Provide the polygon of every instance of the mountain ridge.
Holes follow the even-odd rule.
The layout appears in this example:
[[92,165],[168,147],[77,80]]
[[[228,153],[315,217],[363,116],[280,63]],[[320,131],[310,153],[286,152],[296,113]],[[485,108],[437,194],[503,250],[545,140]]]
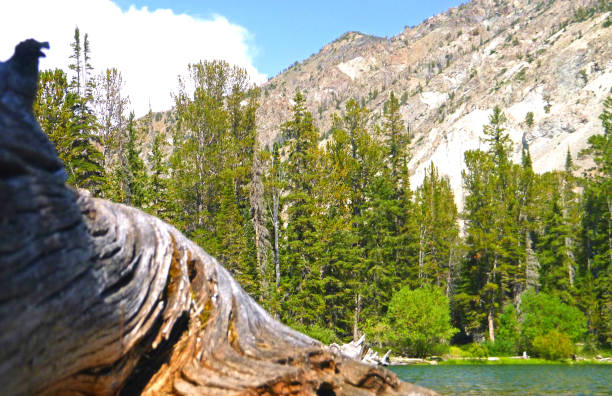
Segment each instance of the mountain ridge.
[[[590,136],[602,132],[599,120],[603,101],[612,88],[612,34],[609,5],[602,1],[586,0],[573,1],[563,0],[536,1],[524,0],[474,0],[427,19],[416,27],[407,27],[395,37],[383,38],[352,31],[344,34],[304,61],[298,62],[262,85],[262,96],[258,116],[260,140],[265,147],[280,137],[279,125],[289,118],[293,95],[299,90],[303,93],[324,141],[329,134],[332,113],[341,113],[347,100],[354,97],[372,111],[372,124],[377,122],[382,112],[382,106],[392,90],[401,101],[401,113],[412,138],[411,181],[413,189],[421,183],[425,169],[432,160],[443,175],[449,176],[458,204],[462,204],[461,173],[464,151],[481,147],[482,128],[495,104],[501,106],[508,118],[507,130],[514,143],[513,159],[519,161],[522,146],[529,145],[536,173],[563,168],[567,149],[576,158]],[[575,162],[582,169],[588,168],[590,163],[586,158]],[[528,112],[533,113],[533,126],[526,125],[525,119]]]

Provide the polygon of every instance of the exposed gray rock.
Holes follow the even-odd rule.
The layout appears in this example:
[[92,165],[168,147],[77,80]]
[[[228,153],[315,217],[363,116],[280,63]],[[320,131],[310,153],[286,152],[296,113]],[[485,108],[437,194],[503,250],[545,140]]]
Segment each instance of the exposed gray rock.
[[[412,134],[411,184],[413,188],[421,184],[426,169],[432,160],[442,175],[448,175],[459,205],[462,197],[461,172],[464,168],[463,152],[481,147],[482,128],[494,106],[500,105],[508,117],[507,130],[515,144],[514,159],[519,163],[524,134],[530,146],[534,169],[537,173],[563,168],[568,146],[578,167],[588,167],[589,159],[575,159],[591,135],[601,133],[601,124],[598,118],[612,86],[612,29],[602,25],[611,12],[599,13],[579,23],[573,19],[577,7],[593,7],[598,0],[514,1],[473,0],[427,20],[415,27],[408,27],[396,36],[385,39],[354,32],[348,33],[322,48],[320,52],[295,65],[263,85],[262,105],[257,116],[262,143],[269,144],[279,137],[279,125],[290,118],[291,100],[296,90],[302,91],[321,133],[326,133],[331,126],[331,114],[341,112],[349,98],[361,99],[373,113],[372,123],[376,122],[391,91],[402,100],[401,113]],[[535,125],[530,129],[523,123],[528,112],[534,112]]]

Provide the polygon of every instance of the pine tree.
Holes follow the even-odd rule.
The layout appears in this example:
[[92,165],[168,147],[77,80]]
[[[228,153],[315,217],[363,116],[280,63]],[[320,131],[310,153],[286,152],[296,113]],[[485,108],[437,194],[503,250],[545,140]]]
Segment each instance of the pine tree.
[[79,154],[75,157],[73,172],[74,176],[73,180],[75,186],[88,189],[95,195],[101,195],[107,186],[104,171],[104,154],[97,148],[100,144],[98,135],[96,134],[98,127],[97,119],[91,108],[92,88],[86,77],[91,69],[89,42],[85,34],[85,47],[82,47],[79,28],[77,27],[74,34],[74,41],[71,45],[73,52],[71,56],[72,62],[69,67],[74,73],[70,82],[69,89],[76,99],[71,104],[77,130],[73,141],[74,151]]
[[74,88],[74,93],[79,97],[84,96],[82,80],[83,78],[82,51],[81,41],[80,30],[77,25],[74,32],[74,41],[71,43],[72,53],[70,56],[71,62],[68,68],[74,72],[70,85]]
[[173,212],[172,204],[170,197],[168,175],[169,171],[166,159],[164,154],[165,144],[165,136],[163,132],[157,132],[154,137],[152,149],[148,161],[151,166],[151,171],[149,187],[149,202],[147,210],[152,214],[165,220],[169,220],[169,213]]
[[257,260],[257,266],[259,271],[260,287],[261,293],[260,302],[269,301],[274,293],[272,286],[273,281],[269,265],[269,252],[271,248],[270,239],[270,234],[267,225],[265,202],[264,170],[266,154],[260,150],[259,146],[256,142],[252,178],[249,190],[249,200],[252,214]]
[[267,153],[268,163],[268,171],[264,181],[265,199],[268,216],[270,220],[273,238],[273,246],[272,244],[273,255],[275,288],[275,292],[278,293],[280,288],[281,273],[280,268],[280,246],[279,242],[281,230],[280,216],[283,211],[281,199],[286,189],[286,179],[285,164],[281,159],[281,149],[278,143],[275,143],[272,148],[272,153]]
[[33,108],[34,113],[40,125],[42,130],[46,132],[50,139],[55,145],[60,159],[64,162],[65,168],[69,176],[69,183],[74,184],[73,162],[77,155],[73,148],[73,143],[77,136],[77,131],[73,109],[76,96],[69,91],[66,73],[59,69],[43,71],[39,73],[38,92]]
[[319,231],[320,239],[324,248],[321,252],[320,258],[322,278],[322,286],[325,298],[324,327],[331,329],[342,337],[354,336],[358,330],[359,314],[356,309],[360,283],[363,258],[357,230],[353,221],[350,197],[350,185],[346,183],[347,179],[347,158],[336,150],[342,147],[334,143],[332,138],[328,145],[328,150],[323,160],[325,168],[329,170],[320,180],[321,201],[325,212],[320,221]]
[[433,284],[444,289],[447,296],[451,293],[453,286],[454,267],[458,256],[459,231],[458,224],[458,212],[454,202],[454,197],[448,177],[441,177],[432,162],[427,170],[422,186],[418,188],[416,193],[417,215],[419,230],[419,278],[421,284]]
[[600,117],[605,133],[591,136],[588,141],[588,147],[584,152],[592,155],[595,165],[587,175],[583,199],[582,244],[583,267],[581,271],[582,294],[581,299],[589,321],[589,330],[598,337],[600,342],[612,344],[612,95],[604,101],[604,110]]
[[281,282],[286,298],[283,311],[287,321],[305,325],[321,325],[325,306],[323,280],[323,268],[320,260],[323,243],[319,238],[320,224],[323,212],[320,192],[318,188],[322,171],[322,153],[318,146],[318,133],[313,123],[312,114],[305,109],[305,99],[299,91],[294,98],[293,119],[282,125],[284,136],[291,138],[286,167],[288,192],[285,201],[287,206],[286,215],[285,244],[283,278]]
[[576,256],[577,246],[575,242],[579,231],[579,210],[577,197],[574,191],[575,183],[573,175],[573,163],[569,148],[566,157],[565,171],[559,171],[549,172],[541,176],[543,190],[540,209],[543,214],[540,226],[542,228],[537,245],[538,255],[541,265],[541,290],[549,294],[557,296],[563,301],[571,305],[575,305],[577,292],[576,285],[576,271],[577,267]]
[[367,254],[366,249],[368,233],[365,223],[368,206],[367,197],[369,186],[373,178],[382,168],[382,146],[373,140],[366,126],[369,119],[369,112],[352,99],[346,102],[345,113],[341,116],[335,115],[333,119],[332,137],[327,146],[327,160],[330,171],[324,183],[328,195],[325,201],[329,209],[326,219],[329,229],[330,248],[327,252],[329,257],[330,283],[333,287],[328,288],[328,292],[336,292],[336,298],[328,298],[327,307],[336,312],[334,320],[337,327],[343,330],[343,335],[352,334],[354,339],[358,339],[364,326],[364,321],[361,314],[364,299],[369,295],[368,282]]
[[405,282],[409,283],[415,279],[414,262],[417,231],[409,179],[408,164],[409,155],[407,131],[401,118],[399,102],[392,92],[384,106],[383,121],[380,130],[380,138],[383,143],[382,151],[385,165],[378,171],[372,174],[371,182],[367,186],[367,196],[368,207],[364,217],[363,237],[366,254],[367,281],[368,289],[364,291],[364,301],[363,313],[375,323],[377,319],[385,315],[388,304],[394,291],[399,290]]
[[392,91],[389,98],[384,104],[383,111],[384,116],[383,127],[383,134],[387,145],[389,166],[391,171],[392,178],[396,181],[399,176],[402,167],[406,161],[408,153],[406,151],[409,141],[404,124],[401,118],[399,102]]
[[525,238],[521,236],[520,220],[521,216],[521,198],[518,192],[517,180],[521,179],[521,168],[510,163],[511,141],[503,126],[507,119],[500,108],[496,106],[483,130],[488,148],[487,154],[478,150],[466,152],[465,157],[467,171],[463,172],[464,184],[467,194],[465,208],[468,255],[464,268],[464,281],[461,292],[457,299],[458,304],[462,305],[464,325],[467,331],[481,329],[485,315],[490,342],[495,340],[495,322],[505,301],[518,289],[515,285],[523,283],[523,272],[520,268],[525,261]]
[[480,332],[487,317],[497,309],[498,299],[497,269],[495,260],[496,246],[498,240],[496,218],[501,213],[498,202],[495,198],[496,193],[495,186],[497,182],[494,170],[495,165],[491,157],[482,151],[466,151],[465,156],[466,169],[463,173],[464,188],[467,193],[465,200],[464,209],[467,255],[463,266],[461,283],[459,292],[455,297],[457,315],[466,333],[471,334]]
[[115,67],[104,71],[96,78],[95,91],[93,102],[94,112],[99,122],[98,134],[102,145],[105,162],[104,167],[107,172],[118,166],[125,167],[125,163],[117,164],[117,160],[122,156],[118,154],[123,152],[127,135],[125,132],[127,108],[129,100],[122,92],[124,85],[123,79],[121,74]]
[[519,306],[521,294],[529,288],[540,288],[539,277],[540,265],[534,250],[536,235],[540,227],[539,219],[541,211],[541,205],[538,205],[538,200],[540,177],[537,177],[533,171],[530,152],[528,147],[523,147],[521,166],[522,164],[521,174],[518,185],[517,197],[519,206],[518,223],[520,235],[524,252],[524,262],[519,264],[514,273],[513,286],[514,299],[513,303],[515,308]]
[[147,203],[148,178],[143,160],[140,158],[141,152],[139,148],[140,142],[139,131],[135,124],[134,113],[131,113],[128,120],[127,129],[127,139],[125,152],[127,165],[124,176],[125,184],[125,202],[129,205],[141,208]]
[[[233,274],[240,280],[247,291],[256,297],[261,295],[255,236],[249,188],[252,178],[255,141],[255,115],[258,91],[249,87],[246,71],[221,61],[192,63],[188,68],[189,74],[179,80],[179,90],[175,97],[177,124],[173,134],[171,193],[176,211],[171,215],[175,224],[209,252],[220,259]],[[192,91],[186,87],[192,85],[196,88]]]
[[57,69],[40,72],[39,77],[39,88],[34,106],[34,113],[43,129],[49,136],[56,146],[59,156],[63,160],[68,177],[68,183],[76,187],[89,188],[93,194],[99,194],[104,183],[102,163],[102,154],[94,144],[95,136],[90,133],[84,133],[77,111],[81,99],[71,90],[66,74],[62,71]]

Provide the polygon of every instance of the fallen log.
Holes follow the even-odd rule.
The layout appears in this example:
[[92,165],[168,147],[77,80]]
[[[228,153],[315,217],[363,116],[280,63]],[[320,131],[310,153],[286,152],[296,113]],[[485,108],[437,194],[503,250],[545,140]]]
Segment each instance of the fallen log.
[[320,343],[277,322],[251,299],[224,268],[213,258],[171,226],[136,209],[94,198],[84,191],[75,191],[65,185],[65,172],[53,146],[40,129],[32,114],[31,107],[42,44],[30,39],[17,47],[15,56],[0,66],[0,382],[2,394],[19,395],[41,394],[90,395],[140,394],[221,395],[395,395],[436,394],[428,390],[402,382],[390,371],[365,365],[335,353]]

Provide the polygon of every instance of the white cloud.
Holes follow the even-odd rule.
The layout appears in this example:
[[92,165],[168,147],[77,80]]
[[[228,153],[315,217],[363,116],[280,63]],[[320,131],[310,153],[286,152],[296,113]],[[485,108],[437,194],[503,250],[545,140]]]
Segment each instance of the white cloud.
[[51,48],[41,62],[41,69],[60,67],[67,71],[75,27],[79,27],[81,34],[88,33],[91,47],[92,63],[97,72],[109,67],[116,67],[123,74],[127,92],[137,116],[145,114],[149,107],[149,100],[153,111],[168,110],[172,105],[171,92],[177,91],[177,75],[186,73],[188,64],[201,60],[222,59],[246,69],[255,83],[261,83],[267,77],[256,70],[253,64],[254,49],[252,45],[252,36],[245,28],[231,23],[222,16],[216,15],[207,20],[183,14],[176,14],[170,9],[149,10],[145,7],[138,9],[133,6],[124,12],[110,0],[10,0],[0,3],[0,60],[6,60],[11,56],[17,43],[27,38],[50,42]]

